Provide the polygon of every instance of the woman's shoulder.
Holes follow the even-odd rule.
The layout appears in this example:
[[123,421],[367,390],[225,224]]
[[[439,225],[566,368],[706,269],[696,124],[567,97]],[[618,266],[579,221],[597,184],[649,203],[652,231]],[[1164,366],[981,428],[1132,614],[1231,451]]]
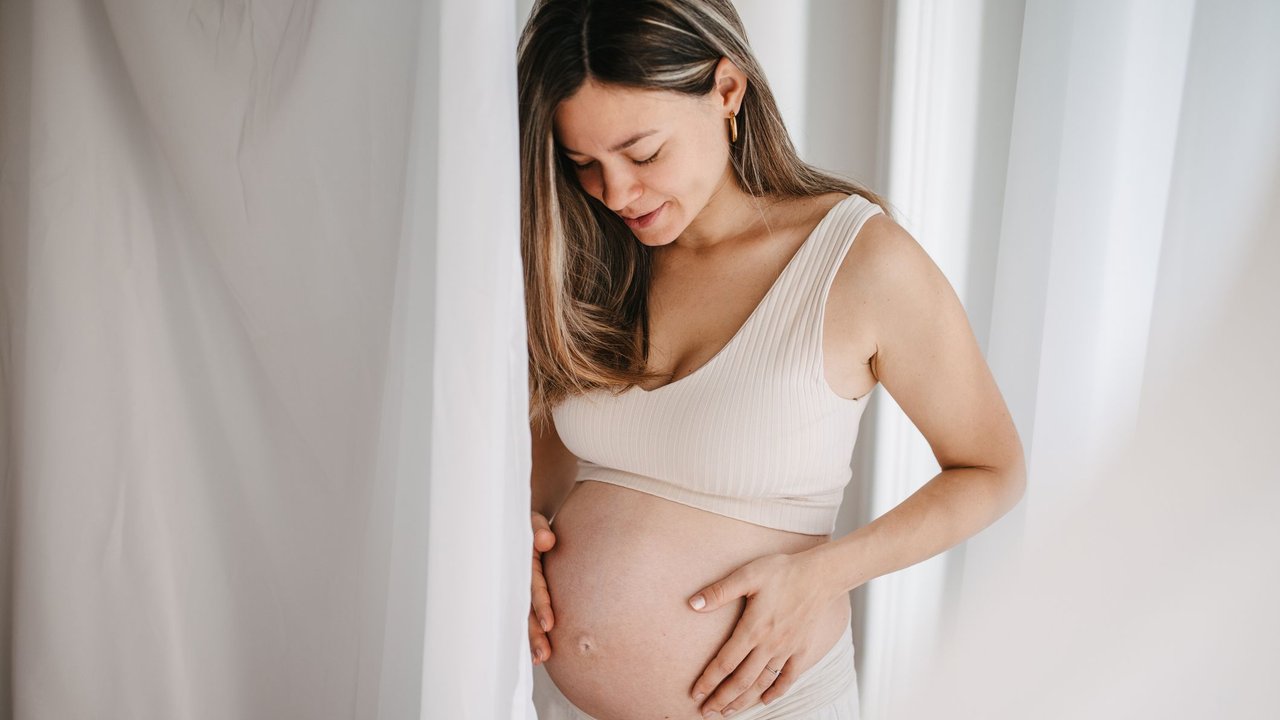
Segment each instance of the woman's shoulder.
[[[854,212],[863,211],[868,208],[876,208],[880,210],[876,215],[893,222],[884,209],[877,203],[861,194],[841,191],[833,191],[806,196],[791,197],[779,204],[785,206],[786,224],[796,228],[813,228],[839,206],[843,205]],[[865,224],[880,226],[880,222],[873,223],[869,221]],[[882,232],[886,229],[878,226],[877,230]]]
[[860,273],[888,279],[927,272],[934,263],[921,244],[903,227],[884,211],[869,214],[857,228],[850,250],[844,260],[845,265],[854,266]]
[[881,318],[879,324],[894,324],[894,314],[919,309],[921,302],[947,294],[949,283],[931,256],[912,234],[885,212],[876,212],[867,216],[857,228],[853,240],[841,261],[833,281],[832,292],[843,296],[845,302],[859,308],[870,318],[874,316]]
[[835,207],[851,197],[849,193],[837,191],[805,196],[791,197],[780,203],[786,208],[787,223],[798,227],[813,227]]
[[774,229],[781,227],[795,232],[801,237],[813,230],[839,206],[846,205],[844,212],[866,212],[868,208],[878,208],[880,212],[870,212],[862,223],[853,226],[854,238],[849,251],[842,260],[841,273],[848,273],[847,267],[855,266],[874,272],[877,266],[892,265],[900,260],[900,255],[916,250],[922,251],[918,243],[876,203],[860,194],[840,191],[833,191],[813,195],[790,197],[775,203],[780,221],[774,221]]

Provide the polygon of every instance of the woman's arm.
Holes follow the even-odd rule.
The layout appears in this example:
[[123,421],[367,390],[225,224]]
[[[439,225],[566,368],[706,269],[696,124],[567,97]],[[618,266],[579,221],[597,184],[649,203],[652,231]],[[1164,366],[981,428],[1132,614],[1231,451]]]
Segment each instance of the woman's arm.
[[531,509],[540,513],[549,520],[554,516],[572,488],[576,476],[578,459],[563,444],[553,422],[548,421],[544,427],[533,421],[530,426],[532,442]]
[[1026,473],[1022,446],[1009,412],[978,345],[961,302],[949,282],[918,242],[892,219],[880,214],[867,220],[852,251],[862,254],[851,266],[858,312],[869,319],[876,334],[876,351],[871,360],[872,372],[930,444],[942,471],[891,511],[841,538],[805,551],[828,580],[833,599],[872,579],[921,562],[976,534],[1014,507],[1025,491]]

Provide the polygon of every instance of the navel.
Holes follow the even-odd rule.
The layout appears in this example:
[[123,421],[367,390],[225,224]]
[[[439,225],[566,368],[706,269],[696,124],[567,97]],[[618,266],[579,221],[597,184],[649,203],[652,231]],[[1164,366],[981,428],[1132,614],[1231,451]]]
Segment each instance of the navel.
[[580,656],[594,656],[598,654],[599,650],[597,639],[590,635],[585,633],[578,636],[575,642],[575,648]]

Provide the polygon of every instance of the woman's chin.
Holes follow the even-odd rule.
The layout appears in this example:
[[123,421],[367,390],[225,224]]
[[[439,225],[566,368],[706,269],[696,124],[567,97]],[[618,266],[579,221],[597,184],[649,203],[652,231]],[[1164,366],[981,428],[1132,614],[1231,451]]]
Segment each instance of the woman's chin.
[[652,229],[646,229],[644,230],[632,230],[633,235],[644,245],[653,248],[660,247],[671,244],[679,237],[679,233],[675,233],[661,229],[656,230]]

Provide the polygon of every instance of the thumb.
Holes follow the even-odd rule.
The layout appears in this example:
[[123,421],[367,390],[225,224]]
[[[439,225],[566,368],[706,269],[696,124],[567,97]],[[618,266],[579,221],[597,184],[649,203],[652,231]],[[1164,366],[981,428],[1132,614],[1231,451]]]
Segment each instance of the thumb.
[[702,612],[714,611],[726,603],[739,597],[746,596],[751,590],[746,574],[743,569],[739,569],[722,579],[704,588],[690,598],[689,603],[693,609]]
[[556,538],[554,532],[550,528],[547,518],[541,513],[535,511],[531,513],[531,520],[534,542],[534,548],[540,552],[545,552],[549,550],[554,546]]
[[554,532],[546,528],[535,530],[535,548],[540,552],[545,552],[550,550],[555,546],[556,538]]

